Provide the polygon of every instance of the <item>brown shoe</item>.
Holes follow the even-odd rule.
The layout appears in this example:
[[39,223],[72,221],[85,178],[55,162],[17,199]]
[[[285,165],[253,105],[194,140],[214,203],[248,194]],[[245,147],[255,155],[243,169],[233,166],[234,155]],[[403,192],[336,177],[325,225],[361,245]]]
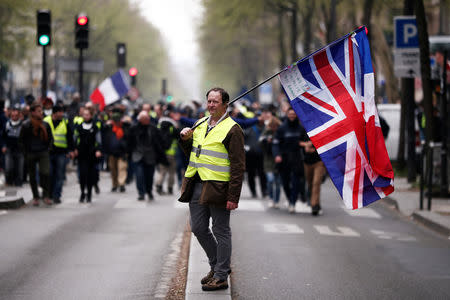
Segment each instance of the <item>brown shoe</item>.
[[210,281],[213,278],[214,272],[212,269],[211,271],[209,271],[207,275],[201,279],[201,284],[203,285]]
[[35,198],[34,198],[32,203],[34,207],[35,206],[39,206],[39,199]]
[[51,199],[47,198],[45,198],[44,201],[45,204],[49,206],[53,204]]
[[205,291],[213,291],[217,290],[226,289],[228,288],[228,284],[227,280],[221,280],[213,277],[213,279],[212,279],[205,284],[202,285],[202,290]]

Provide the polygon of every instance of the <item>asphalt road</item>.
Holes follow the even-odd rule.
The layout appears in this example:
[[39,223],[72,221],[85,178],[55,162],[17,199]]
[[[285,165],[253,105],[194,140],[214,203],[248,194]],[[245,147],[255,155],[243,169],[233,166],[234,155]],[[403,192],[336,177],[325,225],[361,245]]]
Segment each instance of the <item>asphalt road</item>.
[[[267,199],[250,199],[248,190],[245,186],[239,209],[232,214],[233,245],[232,269],[232,294],[235,299],[450,299],[450,241],[404,218],[380,203],[375,204],[366,209],[350,212],[342,207],[342,201],[328,180],[322,187],[322,203],[324,214],[318,217],[311,216],[308,210],[300,207],[295,215],[289,214],[285,208],[278,210],[267,208]],[[51,207],[41,206],[37,208],[29,206],[0,214],[0,299],[154,299],[163,294],[172,277],[170,259],[176,259],[176,255],[172,255],[188,218],[187,205],[175,203],[176,196],[157,197],[155,201],[137,202],[134,184],[127,186],[127,193],[111,193],[109,175],[102,172],[101,194],[94,196],[92,205],[78,204],[79,193],[74,173],[70,173],[64,191],[63,204]]]
[[153,299],[167,282],[169,275],[165,269],[173,242],[186,225],[187,209],[177,208],[174,196],[156,197],[155,201],[140,202],[136,200],[137,193],[134,184],[128,185],[126,193],[111,193],[109,175],[102,173],[101,194],[94,196],[92,205],[78,204],[79,190],[75,183],[74,173],[70,173],[64,192],[62,204],[48,208],[42,204],[37,208],[30,206],[0,215],[0,236],[3,240],[0,244],[0,299]]
[[337,193],[329,180],[322,186],[322,203],[324,214],[318,217],[313,217],[305,210],[292,215],[287,212],[286,208],[279,210],[267,208],[267,200],[250,199],[245,197],[245,192],[239,208],[232,216],[233,248],[233,282],[232,291],[233,299],[450,299],[450,241],[404,218],[380,203],[376,203],[367,208],[352,213],[344,209]]

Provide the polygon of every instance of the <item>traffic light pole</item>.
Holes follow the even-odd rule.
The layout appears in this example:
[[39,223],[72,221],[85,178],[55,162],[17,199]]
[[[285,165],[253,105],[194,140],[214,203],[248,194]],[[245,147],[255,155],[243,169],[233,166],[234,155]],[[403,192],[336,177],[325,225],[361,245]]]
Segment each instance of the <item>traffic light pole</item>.
[[79,90],[80,96],[82,101],[84,101],[83,88],[83,50],[84,49],[80,48],[79,57],[79,67],[78,65],[79,73]]
[[42,54],[43,52],[42,61],[42,71],[41,90],[41,97],[43,98],[47,96],[47,71],[46,52],[46,46],[42,46]]

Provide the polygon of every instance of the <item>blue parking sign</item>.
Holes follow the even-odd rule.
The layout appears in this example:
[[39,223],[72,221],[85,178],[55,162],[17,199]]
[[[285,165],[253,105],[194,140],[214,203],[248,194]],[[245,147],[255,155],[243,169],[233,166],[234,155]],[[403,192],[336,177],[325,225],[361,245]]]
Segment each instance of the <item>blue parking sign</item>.
[[418,32],[416,20],[415,16],[398,16],[394,18],[395,34],[395,48],[399,49],[404,48],[419,48],[418,37]]

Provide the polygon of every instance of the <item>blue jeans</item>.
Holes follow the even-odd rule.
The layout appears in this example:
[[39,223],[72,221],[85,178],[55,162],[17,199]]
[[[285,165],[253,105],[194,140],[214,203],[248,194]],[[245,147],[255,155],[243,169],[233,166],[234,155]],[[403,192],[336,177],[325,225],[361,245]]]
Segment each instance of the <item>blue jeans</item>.
[[267,181],[267,192],[270,198],[276,203],[280,202],[279,201],[280,196],[281,178],[280,174],[277,172],[268,172],[266,173]]
[[64,185],[64,180],[66,168],[66,153],[59,153],[57,154],[50,154],[50,167],[51,189],[51,197],[55,200],[61,198],[63,183]]
[[154,165],[146,164],[142,159],[141,161],[134,163],[134,167],[136,178],[136,185],[140,196],[144,196],[146,193],[150,195],[152,194],[152,190],[153,182],[155,167]]

